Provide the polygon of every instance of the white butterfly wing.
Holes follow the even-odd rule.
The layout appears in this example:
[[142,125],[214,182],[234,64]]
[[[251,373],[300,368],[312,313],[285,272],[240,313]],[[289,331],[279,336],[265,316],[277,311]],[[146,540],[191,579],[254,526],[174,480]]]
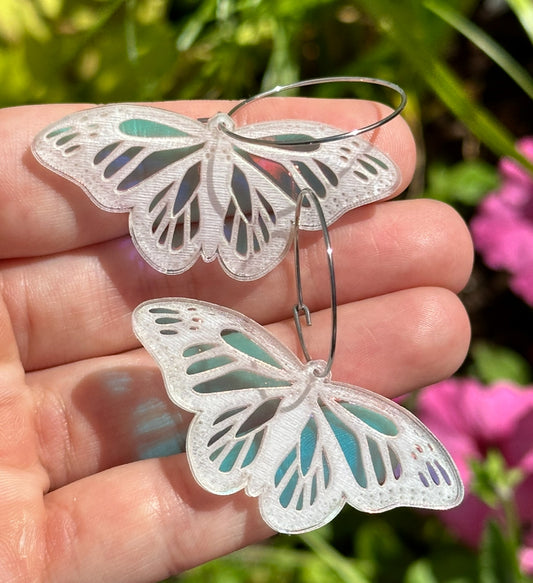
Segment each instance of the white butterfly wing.
[[197,415],[191,423],[187,437],[187,452],[191,469],[197,481],[207,490],[213,493],[225,495],[244,489],[249,496],[261,496],[268,484],[270,477],[272,464],[279,458],[281,451],[272,448],[272,443],[278,441],[283,433],[283,428],[293,430],[294,426],[287,428],[287,417],[284,413],[285,405],[301,387],[287,383],[286,387],[271,387],[259,390],[248,389],[212,401],[201,414]]
[[359,510],[378,512],[398,506],[444,509],[457,505],[463,497],[463,487],[455,466],[448,453],[427,428],[410,413],[393,402],[370,391],[324,380],[314,375],[315,363],[301,364],[296,357],[260,326],[246,317],[231,310],[200,301],[176,299],[149,301],[134,311],[134,332],[160,365],[170,397],[177,405],[196,413],[187,437],[187,453],[194,476],[205,489],[217,494],[228,494],[244,488],[249,495],[258,496],[262,517],[277,531],[292,533],[309,531],[326,524],[347,502]]
[[75,112],[42,130],[34,139],[32,150],[37,159],[45,166],[81,186],[97,206],[111,212],[123,212],[129,210],[141,196],[149,197],[151,191],[156,194],[157,188],[145,188],[141,195],[136,188],[140,185],[146,186],[149,179],[159,180],[158,185],[163,189],[170,181],[160,180],[161,174],[178,161],[187,159],[197,150],[201,150],[207,136],[204,124],[184,116],[153,107],[130,104],[112,104]]
[[209,246],[209,236],[220,227],[207,224],[212,213],[207,212],[206,179],[206,144],[208,137],[204,124],[184,116],[156,108],[136,105],[121,104],[97,107],[69,115],[41,132],[35,139],[32,147],[35,156],[43,165],[81,186],[97,206],[111,212],[125,212],[130,210],[130,229],[133,240],[142,256],[155,268],[165,273],[181,273],[193,264],[205,246]]
[[[239,135],[250,138],[268,140],[273,146],[234,141],[234,151],[246,166],[246,175],[251,184],[261,175],[272,185],[268,190],[262,185],[263,192],[270,201],[274,190],[294,203],[300,191],[305,188],[313,190],[319,199],[328,224],[332,223],[348,210],[392,196],[399,184],[401,176],[396,164],[383,152],[363,138],[354,137],[317,144],[307,144],[283,146],[286,142],[318,139],[337,135],[342,132],[338,128],[317,122],[298,120],[285,120],[252,124],[238,129]],[[301,228],[311,230],[320,229],[320,223],[313,207],[304,205],[300,222]]]
[[[454,507],[460,503],[464,494],[463,484],[455,464],[446,449],[424,424],[406,409],[390,400],[370,391],[336,383],[328,383],[322,392],[323,412],[331,432],[340,446],[347,476],[352,475],[352,487],[346,493],[348,502],[355,507],[366,512],[379,512],[400,506],[407,506],[440,510]],[[356,452],[356,456],[346,456],[348,450]]]
[[259,278],[273,269],[284,257],[292,241],[294,230],[294,219],[295,203],[275,184],[259,171],[250,168],[249,164],[238,155],[235,146],[222,131],[210,173],[213,207],[221,218],[220,232],[212,234],[218,243],[218,253],[222,267],[233,277],[240,280],[250,280]]
[[463,486],[455,464],[444,447],[416,417],[397,404],[370,391],[338,383],[324,382],[319,389],[316,404],[303,431],[293,436],[287,457],[277,469],[274,485],[260,500],[262,514],[273,528],[286,532],[304,532],[324,525],[341,509],[345,502],[362,511],[373,513],[401,506],[435,509],[447,509],[458,505],[463,497]]
[[[319,123],[294,120],[254,124],[238,129],[242,136],[267,140],[273,145],[257,145],[230,137],[218,127],[228,121],[227,115],[218,114],[206,124],[162,109],[130,104],[98,107],[72,114],[42,131],[33,142],[33,153],[42,164],[81,186],[95,203],[104,210],[130,213],[130,229],[133,241],[141,254],[155,269],[168,274],[183,273],[201,256],[208,262],[218,256],[222,266],[230,276],[240,280],[257,279],[273,269],[284,257],[292,241],[296,198],[303,188],[312,188],[319,198],[328,222],[332,222],[347,210],[389,196],[399,183],[399,172],[391,159],[364,140],[355,138],[315,145],[285,146],[286,141],[326,137],[339,133],[338,129]],[[316,229],[320,226],[315,209],[304,203],[300,224],[302,228]]]
[[[364,139],[354,138],[318,144],[284,145],[291,141],[314,140],[339,134],[339,129],[316,122],[285,120],[247,125],[236,130],[243,137],[264,140],[263,144],[250,143],[222,133],[210,177],[213,181],[214,205],[223,219],[223,234],[218,235],[218,251],[223,268],[232,276],[242,280],[255,279],[272,270],[283,258],[292,241],[296,201],[302,188],[311,188],[317,195],[329,224],[348,210],[390,196],[399,184],[400,174],[394,162]],[[321,226],[316,211],[308,201],[304,201],[299,225],[305,229],[317,229]]]
[[263,467],[271,467],[271,462],[266,445],[278,431],[278,421],[285,404],[298,398],[302,387],[298,380],[301,364],[294,355],[273,338],[265,329],[249,319],[231,310],[200,301],[179,299],[149,301],[136,308],[133,315],[133,325],[135,333],[160,366],[169,396],[179,406],[197,414],[190,426],[187,438],[187,452],[191,468],[196,479],[206,490],[219,494],[228,494],[244,488],[255,496],[262,490]]

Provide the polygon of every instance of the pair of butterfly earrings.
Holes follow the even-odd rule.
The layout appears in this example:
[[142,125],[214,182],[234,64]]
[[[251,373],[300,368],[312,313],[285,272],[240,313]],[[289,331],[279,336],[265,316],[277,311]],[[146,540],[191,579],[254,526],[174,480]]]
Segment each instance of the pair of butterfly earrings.
[[[200,257],[208,262],[217,258],[225,272],[234,279],[248,281],[260,278],[280,264],[294,240],[299,298],[294,313],[305,364],[259,324],[228,308],[197,300],[181,298],[152,300],[139,305],[133,313],[133,331],[161,368],[168,395],[176,405],[195,414],[187,433],[187,456],[195,480],[209,492],[226,495],[244,489],[249,496],[258,497],[262,517],[275,531],[299,534],[325,525],[347,503],[364,512],[378,512],[402,505],[445,510],[461,502],[464,491],[458,472],[447,451],[423,424],[404,408],[370,391],[330,380],[336,333],[336,307],[334,271],[327,227],[347,210],[391,196],[401,181],[395,162],[359,135],[383,125],[403,111],[406,96],[399,86],[378,79],[349,77],[308,80],[268,91],[238,104],[227,114],[218,114],[208,120],[197,120],[153,107],[129,104],[101,106],[70,115],[42,131],[33,141],[33,154],[45,166],[81,186],[94,203],[106,211],[130,213],[130,233],[135,246],[148,263],[165,274],[182,274]],[[232,116],[253,101],[300,86],[344,81],[370,83],[392,89],[401,95],[400,105],[382,120],[347,133],[326,124],[302,120],[267,121],[236,128]],[[298,317],[303,312],[311,319],[302,297],[298,243],[298,229],[324,231],[330,271],[333,324],[331,349],[328,362],[310,360]]]

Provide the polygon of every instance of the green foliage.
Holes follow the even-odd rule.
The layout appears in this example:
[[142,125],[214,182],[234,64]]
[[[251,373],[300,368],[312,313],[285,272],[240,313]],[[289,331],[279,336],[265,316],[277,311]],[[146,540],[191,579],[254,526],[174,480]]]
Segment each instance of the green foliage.
[[487,522],[482,540],[479,558],[479,583],[522,583],[528,580],[521,572],[518,559],[520,539],[520,528],[514,500],[514,492],[524,477],[520,469],[514,468],[508,468],[502,454],[498,451],[493,449],[488,452],[484,460],[472,460],[471,465],[473,477],[470,490],[486,504],[495,510],[500,520],[491,519]]
[[[303,536],[279,537],[263,545],[253,546],[199,567],[168,581],[183,583],[231,581],[231,583],[272,583],[280,581],[284,583],[417,583],[425,573],[431,571],[439,583],[478,583],[476,558],[471,552],[448,537],[434,516],[425,517],[411,510],[397,510],[382,516],[368,516],[347,508],[337,520],[336,524]],[[340,554],[339,548],[345,549],[345,553]]]
[[528,580],[521,572],[517,558],[517,550],[516,545],[505,536],[500,526],[494,521],[489,521],[486,528],[483,538],[480,555],[480,570],[479,583],[523,583]]
[[522,472],[516,468],[508,468],[506,463],[501,453],[497,450],[491,449],[483,460],[471,460],[471,468],[473,477],[471,487],[471,491],[481,500],[489,506],[496,509],[513,503],[514,490],[523,478]]
[[[435,93],[444,104],[468,127],[471,132],[498,155],[514,157],[526,166],[531,168],[530,162],[515,150],[513,136],[493,115],[478,102],[471,98],[462,81],[447,64],[438,51],[439,41],[433,33],[435,26],[432,22],[430,11],[424,11],[423,5],[416,0],[398,4],[395,0],[361,0],[361,4],[392,41],[413,69]],[[469,7],[471,2],[457,3],[464,8]]]
[[508,4],[514,12],[521,23],[524,29],[528,35],[531,42],[533,43],[533,6],[529,0],[508,0]]
[[[0,14],[0,72],[7,81],[0,88],[0,106],[59,101],[90,101],[99,102],[201,98],[239,98],[279,84],[289,83],[303,77],[342,74],[370,75],[391,78],[405,86],[415,104],[429,89],[470,129],[478,139],[499,155],[515,156],[527,165],[522,156],[514,151],[514,139],[501,122],[472,97],[461,80],[445,62],[449,44],[455,33],[450,23],[475,41],[512,74],[520,66],[495,42],[479,43],[479,38],[489,40],[478,28],[469,26],[467,17],[476,4],[472,0],[432,1],[360,0],[354,3],[337,0],[71,0],[4,0]],[[531,88],[531,78],[522,70],[516,79]],[[342,88],[328,87],[329,94],[338,95]],[[524,17],[528,23],[527,10],[516,8]]]
[[[317,558],[323,566],[328,566],[330,571],[336,575],[338,579],[344,583],[368,583],[368,580],[364,573],[364,569],[362,569],[353,561],[348,560],[327,542],[326,538],[322,536],[321,531],[316,531],[300,535],[300,537],[315,553]],[[325,579],[317,579],[315,577],[312,581],[322,581]],[[311,568],[310,572],[314,571]]]
[[472,360],[471,374],[487,384],[503,380],[510,381],[520,385],[525,385],[531,382],[531,369],[529,363],[520,355],[511,349],[503,346],[498,346],[486,342],[478,341],[473,346],[471,350]]
[[472,207],[479,203],[486,194],[498,186],[499,178],[494,166],[480,159],[464,160],[454,165],[448,165],[441,163],[435,163],[428,170],[428,185],[424,195],[454,205],[464,205],[468,207]]
[[430,564],[428,560],[421,559],[411,564],[406,575],[405,583],[438,583]]
[[298,537],[284,541],[284,544],[253,546],[199,567],[169,581],[176,581],[190,583],[213,581],[228,583],[274,583],[278,581],[304,583],[322,583],[326,581],[333,583],[368,583],[368,580],[355,561],[349,560],[336,551],[320,533],[312,533],[305,538],[310,544],[315,552],[296,546],[300,539]]
[[[389,79],[403,86],[410,97],[406,115],[415,132],[423,165],[417,187],[427,181],[426,195],[452,204],[469,214],[485,194],[498,186],[493,156],[484,161],[479,152],[513,156],[532,168],[513,147],[517,136],[482,97],[483,79],[470,79],[449,58],[463,36],[476,45],[488,69],[492,60],[505,70],[529,97],[533,90],[531,78],[518,59],[471,21],[483,3],[471,0],[161,0],[0,0],[0,107],[45,102],[99,102],[211,98],[234,99],[304,78],[338,75],[364,75]],[[451,538],[435,516],[408,510],[391,511],[384,516],[366,516],[346,508],[330,527],[301,537],[278,537],[270,543],[251,547],[194,569],[171,581],[233,583],[339,583],[495,583],[524,581],[517,563],[519,541],[512,495],[521,475],[505,467],[502,456],[493,452],[473,466],[473,489],[484,502],[501,510],[502,521],[488,523],[478,563],[475,553]],[[471,371],[486,384],[504,378],[520,384],[531,383],[531,366],[515,352],[482,339],[473,347]],[[517,19],[517,33],[533,41],[533,10],[530,0],[507,0]],[[460,153],[449,154],[447,138],[433,132],[437,125],[455,127],[463,137]],[[314,89],[315,96],[344,96],[345,87],[330,85]],[[372,88],[362,88],[359,97],[375,97]],[[519,119],[525,125],[528,116],[524,112]]]
[[449,3],[442,0],[425,0],[423,5],[444,20],[454,28],[460,32],[484,52],[508,74],[523,90],[533,100],[533,80],[525,68],[520,64],[506,51],[487,34],[459,12],[450,7]]

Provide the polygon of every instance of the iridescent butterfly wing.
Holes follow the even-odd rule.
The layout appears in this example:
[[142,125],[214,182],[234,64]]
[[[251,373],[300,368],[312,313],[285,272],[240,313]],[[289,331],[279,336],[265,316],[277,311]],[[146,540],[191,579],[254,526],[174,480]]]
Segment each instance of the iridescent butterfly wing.
[[[218,248],[223,264],[229,272],[248,274],[242,279],[251,279],[270,271],[284,256],[290,245],[296,201],[302,189],[310,189],[317,195],[328,225],[348,210],[389,197],[397,190],[400,180],[400,173],[394,162],[378,149],[362,138],[353,137],[335,141],[316,143],[319,139],[339,135],[340,129],[322,123],[299,120],[279,120],[248,125],[235,130],[224,145],[226,155],[218,157],[217,176],[223,176],[223,165],[230,161],[229,189],[231,196],[223,208],[224,222],[224,239]],[[311,230],[320,229],[318,215],[305,199],[300,219],[300,228]],[[261,140],[261,143],[247,142],[246,138]]]
[[[245,162],[245,173],[250,177],[249,182],[253,183],[258,172],[263,175],[289,198],[295,202],[301,190],[310,189],[317,195],[328,225],[351,209],[384,199],[394,194],[400,183],[401,175],[395,163],[383,152],[363,138],[355,136],[337,140],[306,144],[306,142],[339,135],[340,129],[322,123],[297,120],[285,120],[253,124],[239,128],[238,133],[245,138],[258,139],[273,143],[270,147],[265,144],[233,141],[233,150],[237,154],[233,165]],[[304,204],[299,224],[302,229],[315,230],[320,229],[320,220],[309,204]],[[299,146],[290,142],[303,142]]]
[[[42,131],[33,142],[33,153],[42,164],[80,185],[97,205],[108,211],[130,212],[130,232],[140,253],[153,267],[167,274],[183,273],[200,257],[209,262],[218,257],[225,271],[234,279],[251,280],[265,275],[283,259],[291,243],[295,202],[302,188],[310,188],[317,193],[328,221],[333,221],[347,210],[392,195],[399,184],[399,171],[388,157],[364,140],[357,138],[311,145],[286,145],[289,141],[314,140],[337,134],[339,129],[319,123],[293,120],[254,124],[238,129],[242,137],[265,140],[264,144],[253,144],[230,136],[220,129],[222,125],[233,127],[231,119],[224,114],[217,114],[206,125],[181,115],[152,107],[122,104],[98,107],[70,115]],[[320,228],[312,208],[304,206],[301,219],[302,228],[313,229]]]
[[98,107],[71,114],[36,135],[32,148],[37,159],[48,168],[81,186],[95,204],[106,211],[117,212],[130,212],[130,229],[133,240],[141,255],[155,268],[166,273],[181,273],[190,267],[200,255],[204,238],[199,217],[205,212],[208,202],[206,188],[206,161],[207,137],[203,123],[163,110],[135,105],[122,104]]
[[179,406],[196,414],[187,435],[187,454],[194,477],[203,488],[217,494],[229,494],[242,489],[249,495],[258,497],[262,516],[269,525],[280,532],[292,533],[309,531],[325,524],[337,514],[346,502],[363,511],[378,512],[398,506],[413,506],[438,509],[454,507],[462,500],[463,488],[455,465],[442,445],[413,415],[391,401],[366,390],[333,382],[314,375],[319,363],[303,364],[263,328],[248,318],[229,309],[195,300],[170,299],[149,301],[137,308],[132,316],[135,333],[160,366],[170,398]]

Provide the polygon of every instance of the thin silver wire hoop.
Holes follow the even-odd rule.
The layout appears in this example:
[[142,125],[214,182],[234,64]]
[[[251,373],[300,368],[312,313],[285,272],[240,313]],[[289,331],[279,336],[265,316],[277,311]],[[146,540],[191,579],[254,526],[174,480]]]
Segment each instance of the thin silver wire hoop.
[[299,222],[303,202],[305,198],[312,201],[317,212],[322,230],[328,264],[331,299],[331,338],[329,355],[324,369],[314,371],[315,375],[320,378],[327,377],[331,371],[336,347],[337,325],[337,304],[335,274],[333,259],[333,252],[326,220],[318,197],[314,191],[306,188],[300,191],[296,204],[294,225],[295,229],[294,243],[295,259],[295,273],[298,299],[298,303],[293,306],[293,315],[300,344],[307,362],[313,360],[308,352],[303,333],[300,316],[304,314],[307,326],[311,325],[311,314],[303,299],[303,290],[301,278],[301,271],[299,245]]
[[[314,145],[341,140],[368,132],[384,125],[399,115],[405,107],[407,101],[407,97],[404,90],[396,84],[388,81],[369,77],[359,77],[346,76],[342,77],[325,77],[300,81],[283,86],[279,86],[256,95],[240,102],[227,113],[232,118],[238,111],[256,101],[288,90],[308,86],[332,83],[363,83],[377,85],[393,90],[400,96],[400,104],[389,115],[366,126],[330,136],[315,139],[305,140],[284,141],[281,146]],[[220,129],[229,136],[240,141],[260,145],[273,146],[272,141],[259,138],[253,138],[241,135],[237,132],[233,131],[221,124]]]

